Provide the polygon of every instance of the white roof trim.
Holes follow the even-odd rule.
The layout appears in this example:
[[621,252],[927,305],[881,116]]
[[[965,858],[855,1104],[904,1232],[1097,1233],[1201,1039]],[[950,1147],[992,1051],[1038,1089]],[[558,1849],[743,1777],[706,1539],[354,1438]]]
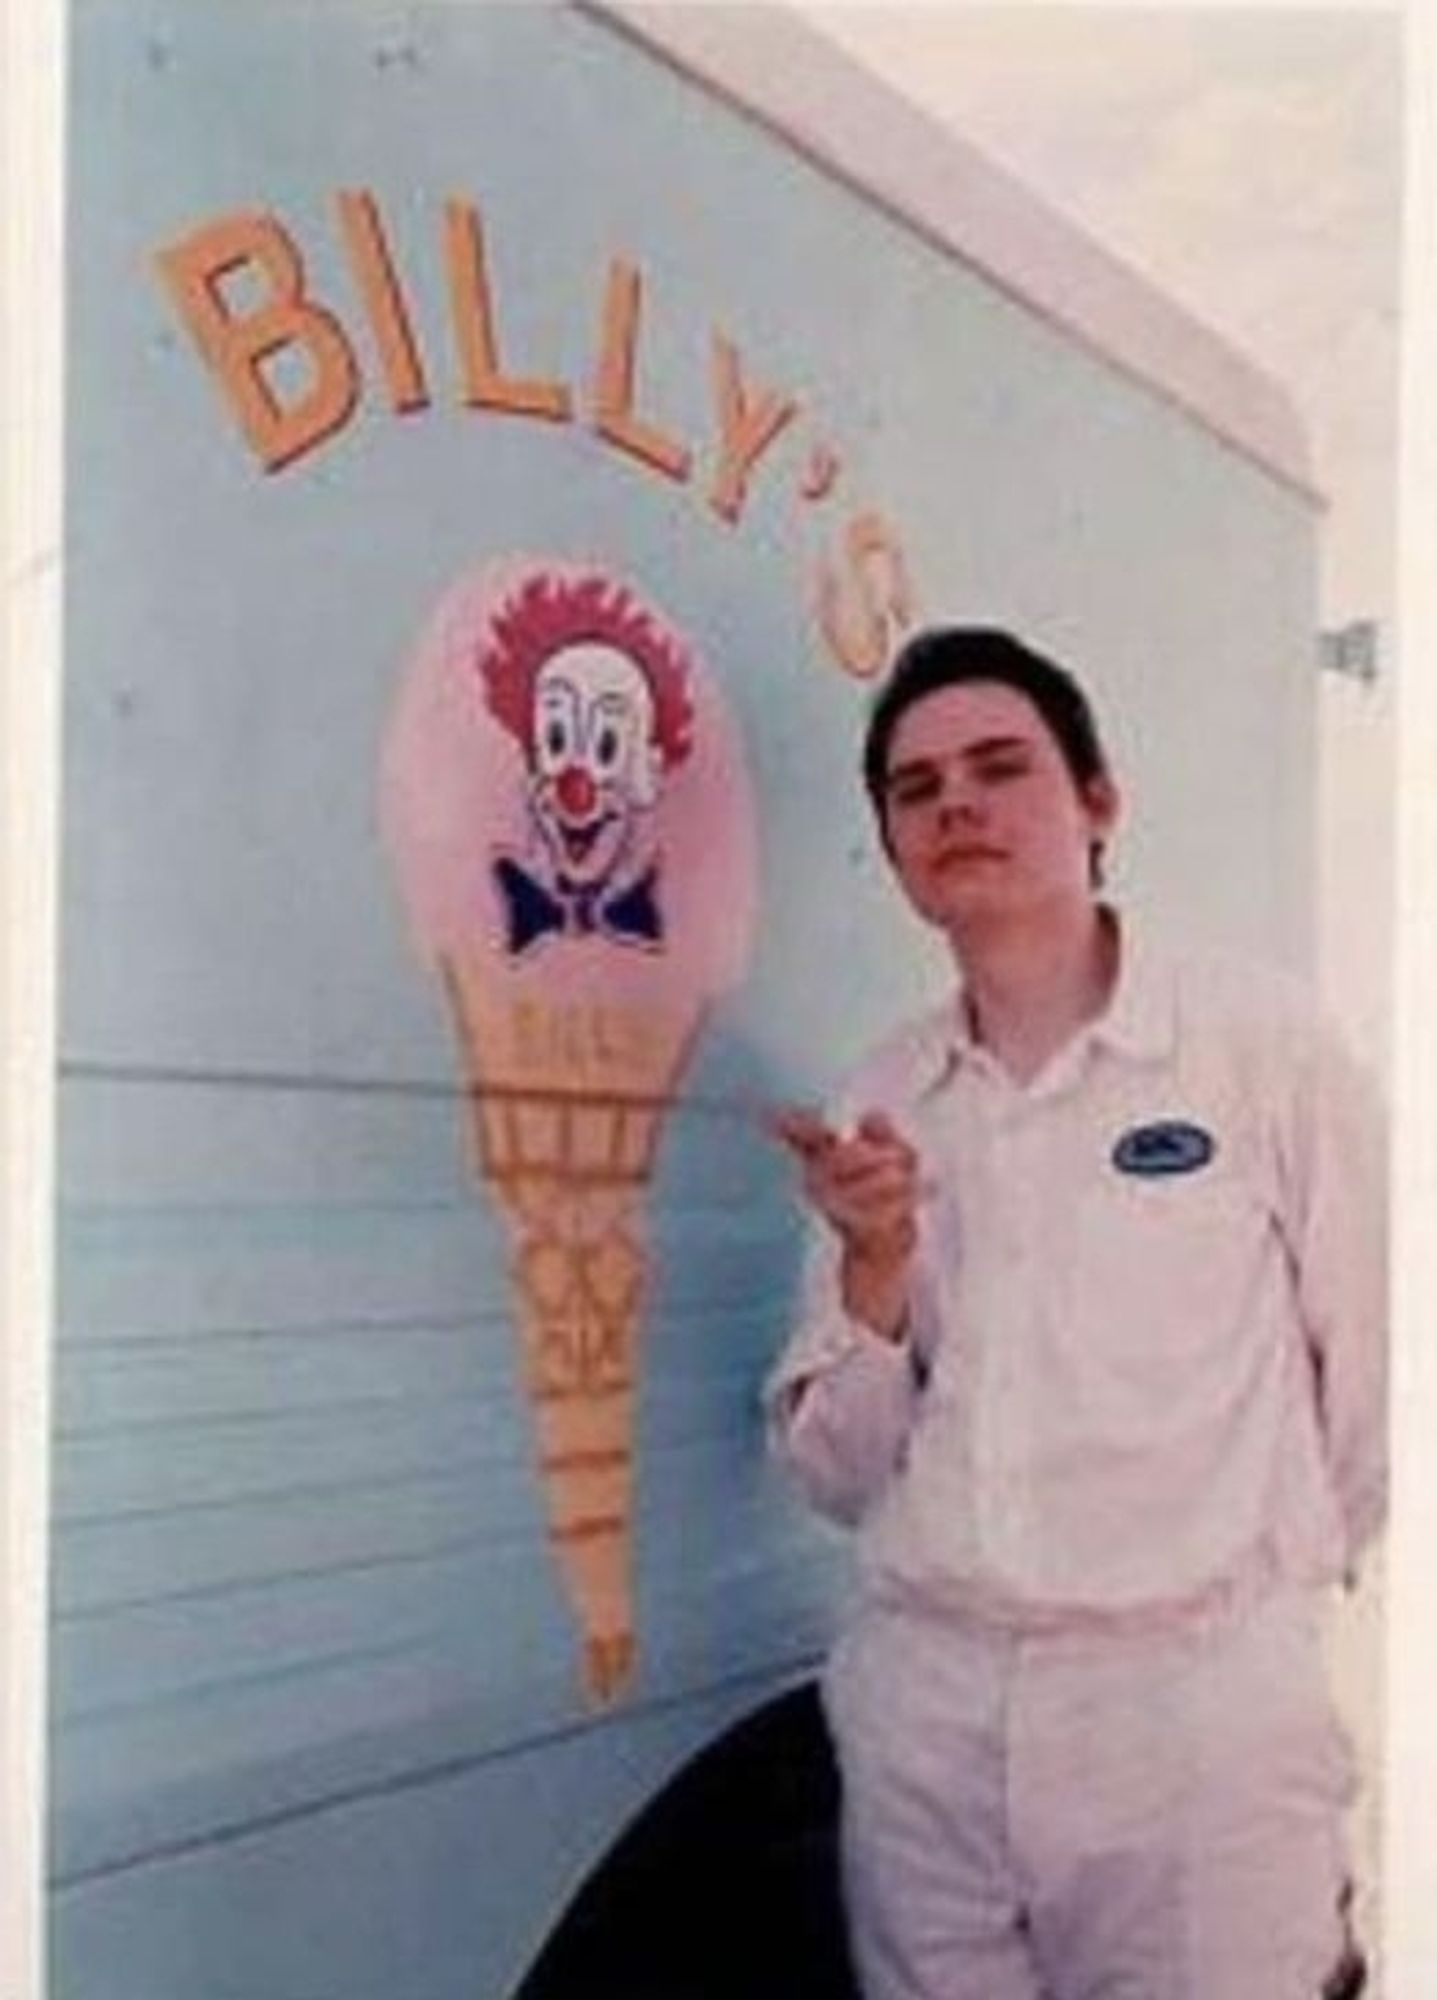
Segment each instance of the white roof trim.
[[1315,481],[1305,429],[1286,392],[1227,342],[1170,300],[1158,287],[1044,203],[1014,177],[843,53],[797,15],[780,5],[641,4],[633,0],[573,0],[583,10],[628,35],[769,128],[817,164],[977,271],[1006,293],[1166,400],[1314,505],[1326,504]]

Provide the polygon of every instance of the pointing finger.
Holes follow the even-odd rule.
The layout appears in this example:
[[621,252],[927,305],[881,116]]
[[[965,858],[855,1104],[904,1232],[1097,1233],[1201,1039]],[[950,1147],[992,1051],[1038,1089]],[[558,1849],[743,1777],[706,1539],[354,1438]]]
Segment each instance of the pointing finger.
[[803,1160],[810,1161],[830,1151],[838,1142],[838,1136],[819,1114],[803,1106],[791,1105],[776,1105],[764,1114],[763,1125],[767,1132]]

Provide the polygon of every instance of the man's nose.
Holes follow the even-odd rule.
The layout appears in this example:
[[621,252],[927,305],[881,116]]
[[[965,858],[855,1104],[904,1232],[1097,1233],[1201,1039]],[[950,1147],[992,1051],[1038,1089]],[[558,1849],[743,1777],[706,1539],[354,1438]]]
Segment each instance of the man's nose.
[[556,782],[556,794],[561,811],[573,817],[582,819],[592,813],[597,802],[597,788],[592,774],[581,764],[568,764],[559,772]]
[[981,814],[982,798],[980,789],[965,772],[950,768],[942,774],[937,804],[940,820],[945,824],[978,818]]

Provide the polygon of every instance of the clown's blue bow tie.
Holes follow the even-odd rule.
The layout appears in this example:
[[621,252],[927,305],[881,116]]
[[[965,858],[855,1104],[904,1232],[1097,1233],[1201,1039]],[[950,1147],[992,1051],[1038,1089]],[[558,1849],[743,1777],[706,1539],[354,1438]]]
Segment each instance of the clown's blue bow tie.
[[656,896],[658,867],[652,866],[633,883],[606,898],[598,888],[564,887],[557,893],[510,856],[501,856],[493,863],[493,873],[505,914],[507,948],[517,956],[545,935],[601,935],[621,943],[652,945],[662,942],[663,924]]

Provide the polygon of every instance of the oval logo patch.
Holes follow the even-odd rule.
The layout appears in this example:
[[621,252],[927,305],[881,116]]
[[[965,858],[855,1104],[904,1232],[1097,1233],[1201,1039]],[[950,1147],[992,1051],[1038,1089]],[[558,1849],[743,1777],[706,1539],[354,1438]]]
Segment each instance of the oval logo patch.
[[1149,1176],[1171,1175],[1194,1171],[1206,1165],[1213,1156],[1216,1147],[1212,1135],[1200,1126],[1180,1120],[1165,1120],[1129,1129],[1118,1139],[1112,1154],[1112,1163],[1120,1172]]

